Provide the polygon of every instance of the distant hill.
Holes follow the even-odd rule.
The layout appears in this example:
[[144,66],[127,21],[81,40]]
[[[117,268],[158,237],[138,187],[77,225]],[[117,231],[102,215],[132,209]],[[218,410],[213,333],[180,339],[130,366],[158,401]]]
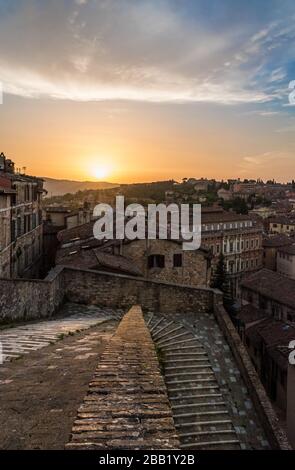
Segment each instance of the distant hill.
[[55,196],[60,196],[69,193],[75,193],[78,191],[88,190],[95,189],[109,189],[120,185],[107,182],[80,181],[65,180],[53,179],[54,178],[41,177],[44,181],[44,187],[48,192],[48,197]]

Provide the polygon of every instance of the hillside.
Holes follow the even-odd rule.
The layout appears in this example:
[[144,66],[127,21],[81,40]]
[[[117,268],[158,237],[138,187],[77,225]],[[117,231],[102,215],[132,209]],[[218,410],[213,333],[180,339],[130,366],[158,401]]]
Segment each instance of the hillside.
[[84,181],[61,180],[52,178],[42,177],[44,180],[44,187],[48,192],[48,197],[54,196],[58,196],[63,195],[69,193],[75,193],[78,191],[93,189],[107,189],[119,186],[116,184],[106,182]]

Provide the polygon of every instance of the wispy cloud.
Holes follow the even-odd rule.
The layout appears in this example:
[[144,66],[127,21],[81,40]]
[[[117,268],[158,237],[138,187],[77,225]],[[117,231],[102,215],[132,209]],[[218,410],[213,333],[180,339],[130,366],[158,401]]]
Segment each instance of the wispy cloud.
[[277,84],[286,79],[287,73],[284,64],[272,64],[273,50],[284,46],[286,37],[295,36],[295,26],[282,24],[279,20],[270,22],[255,31],[247,24],[240,23],[230,27],[225,23],[216,31],[206,25],[198,15],[190,17],[181,13],[172,0],[143,0],[136,2],[129,0],[91,0],[59,1],[43,2],[36,0],[21,0],[18,7],[5,16],[5,21],[0,19],[0,78],[6,93],[35,98],[45,97],[83,101],[112,100],[118,99],[160,102],[207,102],[223,104],[254,103],[264,103],[278,98]]

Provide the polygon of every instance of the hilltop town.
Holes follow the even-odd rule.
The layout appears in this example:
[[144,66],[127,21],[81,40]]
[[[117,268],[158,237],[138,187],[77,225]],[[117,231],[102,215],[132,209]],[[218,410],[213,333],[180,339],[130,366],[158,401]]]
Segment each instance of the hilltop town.
[[[285,448],[295,447],[295,368],[289,361],[289,342],[295,339],[295,182],[284,184],[273,181],[239,180],[216,181],[203,178],[185,178],[180,182],[170,180],[144,184],[119,185],[108,189],[91,189],[52,197],[45,191],[43,178],[30,176],[15,168],[14,162],[2,153],[0,157],[0,339],[4,360],[2,385],[7,392],[9,406],[0,414],[13,427],[15,416],[10,410],[15,400],[14,387],[23,385],[25,362],[39,356],[49,370],[59,367],[56,363],[59,356],[67,363],[66,352],[74,351],[80,361],[89,360],[88,389],[76,383],[80,404],[74,402],[62,436],[53,439],[54,429],[59,420],[58,405],[49,409],[56,417],[56,423],[48,422],[45,440],[26,437],[25,447],[80,448],[252,449]],[[184,251],[180,242],[172,239],[98,240],[93,236],[94,208],[99,202],[114,206],[117,195],[124,195],[126,203],[201,204],[201,246],[199,250]],[[1,434],[5,449],[17,444],[22,449],[21,436],[11,437],[9,429]],[[63,410],[65,394],[60,383],[54,393]],[[26,402],[31,396],[29,371],[23,398]],[[41,426],[40,418],[32,413],[30,425]],[[19,373],[19,383],[10,378],[13,371]],[[50,360],[44,356],[46,348],[51,348]],[[119,418],[121,426],[113,427]],[[5,406],[5,393],[0,402]],[[151,389],[143,393],[149,382]],[[101,346],[96,350],[96,339]]]

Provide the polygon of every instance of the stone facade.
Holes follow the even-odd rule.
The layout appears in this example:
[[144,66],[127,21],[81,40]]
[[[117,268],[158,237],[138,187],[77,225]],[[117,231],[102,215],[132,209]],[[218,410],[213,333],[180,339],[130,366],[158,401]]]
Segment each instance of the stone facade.
[[121,247],[121,254],[132,260],[147,279],[171,282],[173,283],[203,287],[209,286],[210,278],[210,258],[207,253],[202,250],[198,250],[186,251],[182,250],[182,244],[172,240],[150,240],[136,240],[123,243]]
[[240,287],[241,281],[245,274],[256,271],[262,268],[263,262],[262,235],[262,229],[254,225],[252,220],[246,215],[240,215],[233,213],[223,211],[218,208],[202,212],[202,246],[210,250],[212,255],[212,271],[214,271],[219,259],[221,253],[224,255],[226,268],[230,279],[232,293],[234,298],[240,298]]
[[[43,189],[43,180],[25,175],[15,174],[13,163],[8,169],[7,165],[0,172],[0,277],[34,277],[38,275],[42,260],[42,239],[43,235],[42,220],[41,201]],[[7,161],[3,155],[2,160]]]
[[72,430],[71,441],[66,447],[70,449],[107,449],[111,450],[126,449],[159,449],[179,449],[179,443],[173,420],[171,409],[164,380],[161,374],[155,348],[153,342],[139,306],[134,306],[124,317],[115,333],[104,350],[84,401],[78,411],[78,415]]

